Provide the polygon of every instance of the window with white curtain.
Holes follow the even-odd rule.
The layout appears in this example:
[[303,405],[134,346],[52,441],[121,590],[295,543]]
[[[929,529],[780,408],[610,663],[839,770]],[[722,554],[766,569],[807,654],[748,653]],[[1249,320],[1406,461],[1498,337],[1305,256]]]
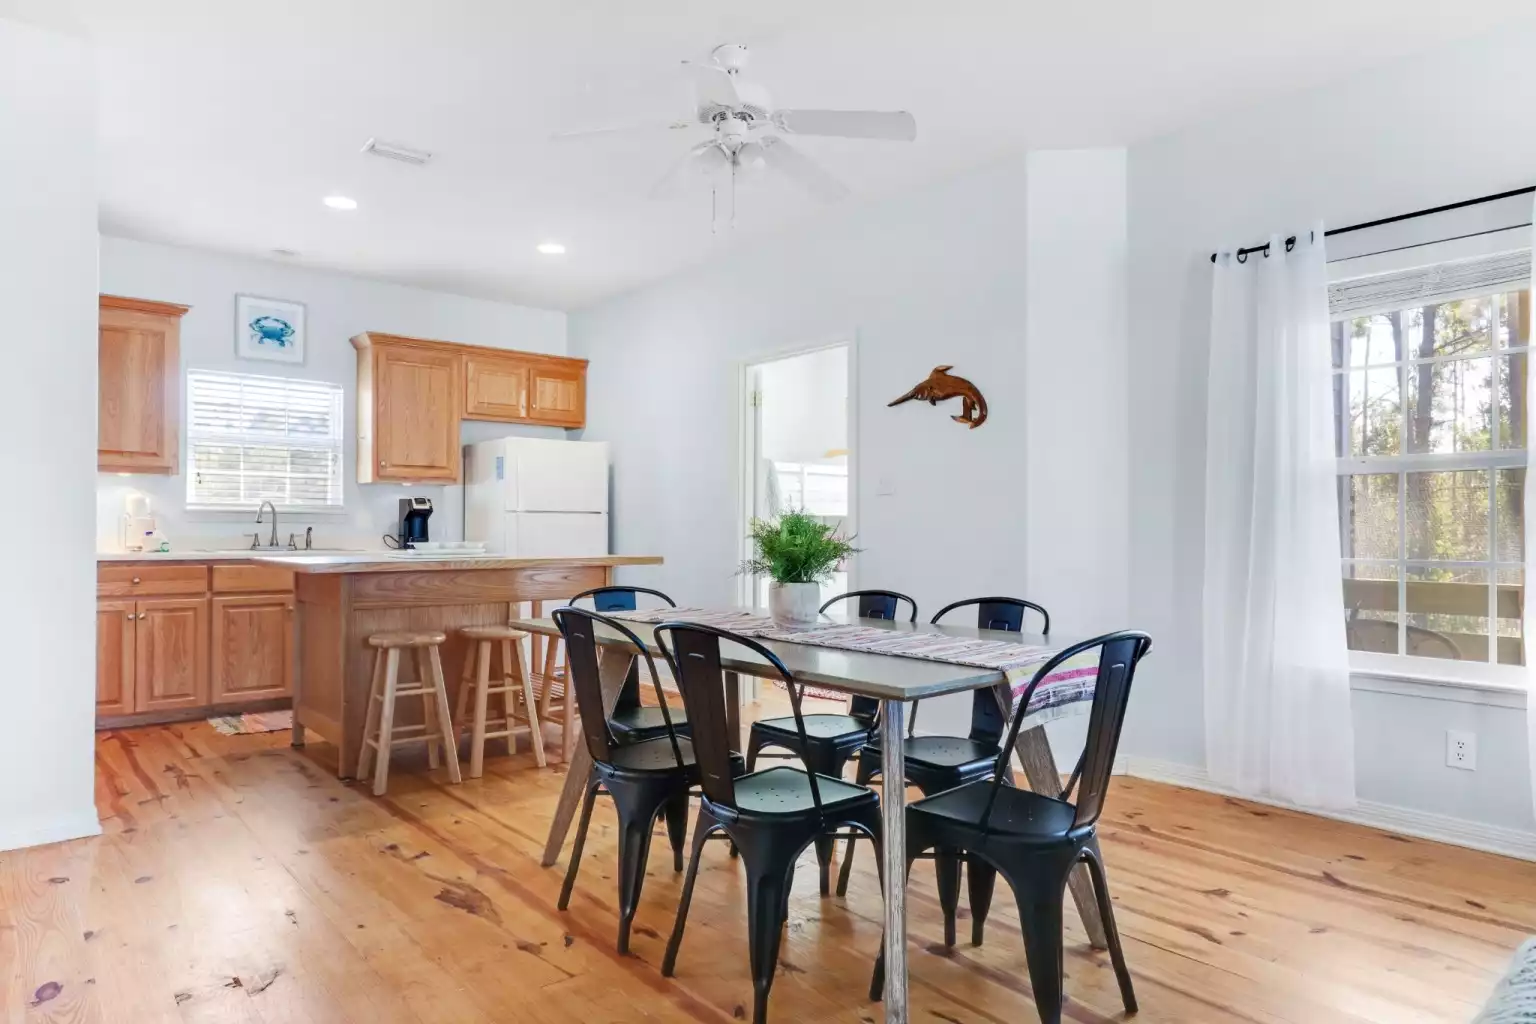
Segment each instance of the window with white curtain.
[[1338,461],[1344,596],[1350,647],[1356,651],[1484,665],[1523,665],[1524,490],[1527,467],[1527,363],[1531,333],[1530,254],[1527,249],[1331,284],[1335,427]]
[[342,507],[343,395],[341,387],[324,382],[206,371],[187,372],[187,440],[188,444],[187,507],[194,509],[251,509],[267,499],[279,508],[302,511],[338,510]]

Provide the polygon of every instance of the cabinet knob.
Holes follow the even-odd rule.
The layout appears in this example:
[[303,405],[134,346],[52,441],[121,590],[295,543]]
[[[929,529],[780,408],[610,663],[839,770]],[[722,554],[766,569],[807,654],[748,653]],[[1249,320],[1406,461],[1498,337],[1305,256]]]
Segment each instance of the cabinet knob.
[[131,581],[132,584],[138,584],[142,581],[140,577],[134,576]]
[[387,461],[381,460],[379,464],[381,468],[387,468],[388,464]]

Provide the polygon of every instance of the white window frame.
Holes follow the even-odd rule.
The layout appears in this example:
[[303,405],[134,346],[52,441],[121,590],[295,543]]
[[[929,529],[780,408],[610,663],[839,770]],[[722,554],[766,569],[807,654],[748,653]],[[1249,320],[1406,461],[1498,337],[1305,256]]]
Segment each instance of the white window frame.
[[[1488,587],[1489,661],[1480,662],[1350,650],[1351,670],[1362,676],[1456,685],[1525,690],[1527,666],[1497,663],[1497,572],[1506,569],[1525,569],[1524,564],[1498,560],[1497,470],[1530,467],[1528,450],[1499,448],[1501,423],[1496,408],[1491,418],[1490,450],[1452,453],[1407,453],[1409,378],[1415,366],[1487,358],[1493,370],[1496,403],[1499,359],[1521,353],[1536,359],[1536,346],[1500,347],[1496,337],[1488,350],[1472,354],[1417,358],[1409,348],[1401,361],[1348,364],[1333,369],[1334,378],[1343,377],[1347,404],[1350,373],[1368,370],[1397,369],[1399,392],[1399,456],[1341,456],[1335,461],[1339,478],[1365,474],[1388,474],[1397,476],[1398,555],[1393,558],[1341,557],[1341,573],[1349,565],[1392,566],[1397,570],[1398,650],[1406,652],[1409,609],[1406,595],[1410,571],[1417,568],[1485,568],[1491,580]],[[1438,561],[1408,557],[1407,475],[1416,472],[1450,472],[1461,470],[1488,472],[1489,559],[1474,561]],[[1484,297],[1531,289],[1531,281],[1511,281],[1467,297]],[[1361,310],[1331,317],[1331,324],[1372,314]],[[1454,301],[1451,296],[1416,301],[1401,308],[1404,312],[1434,301]],[[1526,660],[1532,657],[1532,637],[1525,636]],[[1527,395],[1527,417],[1536,411]],[[1339,509],[1341,536],[1346,510]]]
[[[277,377],[222,370],[188,369],[184,379],[186,401],[185,420],[186,456],[185,510],[195,519],[221,520],[227,517],[246,517],[256,509],[256,503],[220,503],[195,500],[194,491],[197,475],[194,451],[198,442],[213,442],[229,445],[256,445],[328,452],[334,455],[333,485],[336,501],[322,505],[273,503],[278,511],[294,517],[320,517],[345,515],[346,480],[345,475],[345,393],[342,387],[331,382],[304,378]],[[208,432],[194,430],[193,381],[200,377],[319,389],[330,393],[332,404],[331,420],[334,433],[322,442],[278,435],[237,432]]]

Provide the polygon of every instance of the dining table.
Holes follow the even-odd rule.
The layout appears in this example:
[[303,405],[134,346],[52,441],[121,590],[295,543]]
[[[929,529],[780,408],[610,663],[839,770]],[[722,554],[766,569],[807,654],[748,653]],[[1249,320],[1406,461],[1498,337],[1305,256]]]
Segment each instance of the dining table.
[[[991,688],[1006,717],[1013,712],[1013,686],[1002,670],[886,653],[757,638],[781,660],[798,683],[824,691],[875,698],[881,703],[877,724],[883,779],[904,778],[908,706],[919,700]],[[888,885],[884,894],[885,956],[884,1020],[889,1024],[907,1024],[908,1015],[907,919],[904,885]],[[1092,701],[1080,700],[1025,719],[1014,749],[1031,790],[1058,796],[1062,788],[1061,777],[1044,726],[1046,719],[1088,713]],[[1076,639],[967,627],[824,615],[822,620],[903,632],[925,632],[1061,650]],[[546,868],[558,860],[584,792],[593,763],[584,743],[576,745],[541,860]],[[639,651],[626,636],[600,623],[596,633],[604,713],[610,714]],[[883,786],[883,875],[887,879],[906,879],[906,786]],[[1069,879],[1069,888],[1090,943],[1097,949],[1107,948],[1104,927],[1085,866],[1080,863]],[[736,675],[778,680],[777,670],[746,647],[725,644],[720,658],[729,685]],[[550,617],[513,619],[513,627],[544,636],[559,636],[559,629]],[[650,626],[626,622],[656,660],[663,657]],[[689,621],[689,609],[669,609],[677,621]],[[740,727],[732,740],[740,749]]]

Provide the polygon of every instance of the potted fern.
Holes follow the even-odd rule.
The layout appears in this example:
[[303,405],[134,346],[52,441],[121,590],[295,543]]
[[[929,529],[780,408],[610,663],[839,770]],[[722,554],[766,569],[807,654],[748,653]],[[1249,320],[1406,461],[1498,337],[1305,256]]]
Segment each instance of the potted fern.
[[837,534],[835,527],[825,524],[803,511],[790,510],[773,520],[752,519],[750,535],[756,555],[742,563],[741,572],[755,576],[767,576],[771,579],[769,605],[771,615],[780,621],[809,622],[818,619],[820,584],[829,579],[844,559],[857,551],[848,539]]

